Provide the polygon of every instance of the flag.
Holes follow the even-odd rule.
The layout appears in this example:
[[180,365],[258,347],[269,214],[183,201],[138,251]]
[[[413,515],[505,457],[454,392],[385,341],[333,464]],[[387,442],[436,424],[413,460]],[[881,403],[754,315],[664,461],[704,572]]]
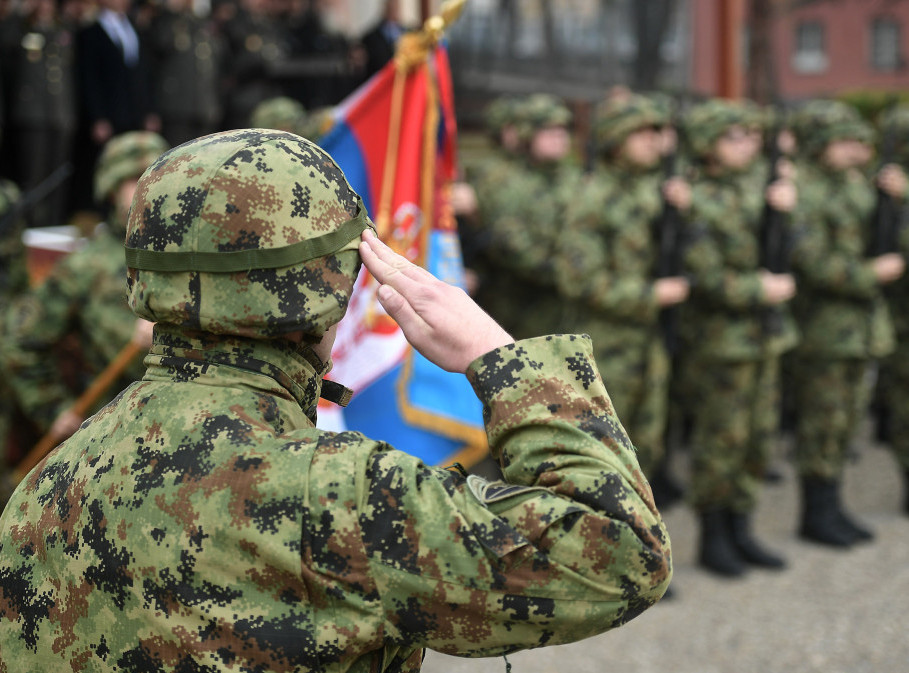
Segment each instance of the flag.
[[[339,105],[331,131],[319,142],[340,165],[354,189],[360,194],[383,240],[393,248],[447,282],[464,288],[463,266],[454,217],[448,203],[449,188],[456,171],[456,128],[450,72],[446,48],[435,45],[412,67],[398,71],[393,61]],[[350,306],[338,329],[331,377],[354,390],[352,401],[344,410],[320,408],[320,428],[355,430],[404,450],[433,465],[457,461],[469,466],[484,457],[487,449],[481,405],[464,376],[443,371],[408,346],[401,331],[376,300],[377,285],[364,268],[357,280]]]

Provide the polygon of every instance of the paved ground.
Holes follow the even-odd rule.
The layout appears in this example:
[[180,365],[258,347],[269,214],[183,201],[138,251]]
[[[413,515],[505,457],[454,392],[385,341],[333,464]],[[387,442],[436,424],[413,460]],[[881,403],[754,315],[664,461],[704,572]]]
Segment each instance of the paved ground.
[[[909,673],[909,517],[902,514],[903,483],[890,453],[865,441],[866,447],[846,475],[844,499],[863,522],[871,525],[878,535],[874,542],[841,552],[802,542],[795,537],[798,502],[795,474],[782,460],[783,481],[766,487],[754,525],[760,537],[786,556],[791,566],[783,572],[753,571],[743,580],[734,581],[715,578],[695,566],[697,531],[693,514],[684,506],[676,506],[664,513],[673,543],[675,565],[674,598],[658,605],[630,623],[610,633],[570,645],[509,655],[514,673],[811,673]],[[503,658],[466,660],[428,652],[423,673],[506,672]],[[686,473],[685,455],[681,455],[675,466],[679,474]]]

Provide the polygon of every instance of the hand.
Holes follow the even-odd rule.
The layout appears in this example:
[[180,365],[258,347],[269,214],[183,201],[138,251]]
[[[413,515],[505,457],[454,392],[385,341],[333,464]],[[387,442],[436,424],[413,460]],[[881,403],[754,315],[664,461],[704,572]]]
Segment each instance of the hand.
[[475,213],[477,209],[477,200],[475,191],[471,185],[463,182],[456,182],[452,184],[450,198],[452,207],[456,215],[471,215]]
[[665,307],[681,303],[687,300],[690,292],[690,285],[688,280],[683,277],[668,277],[659,279],[654,282],[654,292],[657,302],[660,307]]
[[778,212],[789,213],[795,208],[797,201],[797,191],[794,184],[790,180],[781,179],[775,181],[768,186],[765,192],[765,196],[766,200],[773,210]]
[[409,343],[425,357],[446,371],[463,373],[476,358],[498,347],[514,342],[513,338],[479,307],[460,289],[440,281],[427,271],[395,253],[378,239],[370,229],[362,233],[359,252],[366,267],[380,284],[377,295],[382,306],[401,328]]
[[49,431],[51,435],[61,441],[69,437],[77,431],[85,418],[68,409],[60,414],[54,421]]
[[131,340],[138,347],[147,349],[151,347],[153,339],[153,331],[154,323],[148,321],[143,319],[137,319],[135,325],[133,334]]
[[691,190],[690,186],[683,178],[677,177],[673,177],[665,182],[662,189],[664,197],[668,203],[674,206],[680,211],[684,212],[689,209],[691,202]]
[[871,262],[874,274],[880,284],[888,284],[898,279],[904,274],[906,267],[906,262],[902,255],[898,253],[888,253],[874,258]]
[[763,293],[768,304],[773,305],[787,301],[796,295],[796,286],[794,278],[791,274],[776,274],[762,269],[760,278]]
[[907,178],[904,172],[898,165],[892,164],[888,164],[880,170],[877,179],[877,184],[885,193],[894,198],[898,199],[902,199],[906,196],[907,188]]

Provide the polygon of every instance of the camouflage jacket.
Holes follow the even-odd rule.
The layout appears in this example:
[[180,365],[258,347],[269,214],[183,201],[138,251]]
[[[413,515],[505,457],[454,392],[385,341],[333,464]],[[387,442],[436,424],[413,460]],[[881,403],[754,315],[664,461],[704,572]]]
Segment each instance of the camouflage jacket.
[[[24,220],[20,218],[14,218],[3,221],[17,204],[20,196],[19,191],[15,184],[9,181],[0,179],[0,309],[5,306],[9,300],[27,289],[28,285],[28,276],[26,264],[26,252],[22,239]],[[4,321],[0,315],[0,325]]]
[[589,339],[575,336],[542,337],[497,349],[472,362],[467,375],[483,404],[491,450],[502,466],[505,483],[426,466],[411,456],[356,433],[335,434],[314,429],[306,414],[320,392],[314,367],[287,343],[165,331],[158,325],[145,379],[131,385],[31,472],[15,492],[0,521],[0,671],[96,670],[317,671],[417,671],[424,646],[464,656],[484,656],[581,639],[624,623],[658,600],[671,576],[670,542],[632,448],[592,362]]
[[680,333],[687,346],[696,356],[724,360],[755,360],[793,348],[799,336],[787,305],[776,307],[781,325],[775,332],[768,332],[766,325],[767,308],[760,279],[760,228],[764,202],[763,185],[767,179],[758,180],[752,170],[715,176],[701,175],[692,182],[692,198],[685,256],[685,268],[693,283],[690,299],[681,308]]
[[[7,310],[0,350],[0,360],[23,411],[42,429],[46,430],[57,416],[74,402],[73,389],[82,390],[111,362],[132,337],[136,320],[126,303],[126,270],[122,240],[107,232],[101,232],[81,249],[63,258],[40,286],[18,298]],[[85,370],[77,373],[78,380],[65,384],[60,369],[60,345],[68,334],[76,334]],[[142,377],[144,369],[138,361],[127,373],[120,386]]]
[[865,257],[870,230],[869,225],[875,202],[874,189],[867,177],[857,171],[841,172],[826,171],[815,165],[799,165],[800,207],[800,228],[793,254],[793,266],[800,290],[794,302],[794,309],[802,335],[800,353],[835,358],[878,357],[893,351],[894,346],[893,326],[881,287],[876,280],[870,260]]
[[576,166],[567,161],[557,165],[535,166],[519,159],[505,159],[483,171],[484,185],[478,192],[478,199],[484,226],[488,229],[488,254],[501,264],[533,283],[551,286],[555,283],[553,272],[553,254],[561,227],[565,205],[574,192],[580,174]]
[[560,290],[566,296],[579,301],[584,312],[593,320],[606,321],[634,331],[654,329],[659,310],[653,289],[654,276],[657,254],[652,226],[662,210],[661,171],[631,172],[615,167],[602,167],[586,178],[565,209],[565,228],[559,239],[559,252],[555,257],[555,270]]

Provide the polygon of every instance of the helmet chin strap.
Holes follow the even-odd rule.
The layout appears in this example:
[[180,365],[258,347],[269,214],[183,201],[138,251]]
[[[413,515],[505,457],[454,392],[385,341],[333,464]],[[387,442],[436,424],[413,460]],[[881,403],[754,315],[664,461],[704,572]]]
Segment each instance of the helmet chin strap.
[[335,381],[322,378],[320,398],[345,408],[349,403],[353,395],[353,391],[345,386]]

